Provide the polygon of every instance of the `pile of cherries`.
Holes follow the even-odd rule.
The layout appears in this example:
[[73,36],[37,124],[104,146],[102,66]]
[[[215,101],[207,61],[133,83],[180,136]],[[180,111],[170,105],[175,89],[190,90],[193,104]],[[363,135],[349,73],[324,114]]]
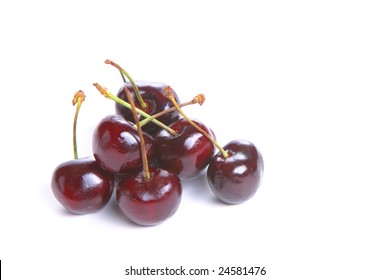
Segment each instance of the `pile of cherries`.
[[79,159],[77,154],[76,127],[78,113],[85,96],[81,90],[76,93],[73,100],[73,105],[77,104],[73,128],[74,159],[60,164],[53,173],[51,187],[55,197],[70,212],[78,214],[92,213],[102,209],[109,201],[115,189],[117,203],[125,216],[134,223],[146,226],[158,224],[170,217],[177,211],[181,201],[183,183],[186,179],[197,176],[207,167],[207,177],[210,188],[217,198],[228,204],[239,204],[251,198],[256,192],[262,180],[264,166],[263,157],[253,143],[245,140],[234,140],[222,147],[216,142],[214,132],[201,122],[187,117],[181,108],[191,104],[203,104],[205,95],[200,94],[188,102],[181,104],[178,96],[172,88],[162,83],[148,82],[134,82],[128,73],[116,63],[106,59],[105,63],[116,67],[121,73],[124,83],[116,96],[97,83],[93,84],[104,96],[116,102],[116,113],[103,118],[94,130],[92,142],[93,157]]

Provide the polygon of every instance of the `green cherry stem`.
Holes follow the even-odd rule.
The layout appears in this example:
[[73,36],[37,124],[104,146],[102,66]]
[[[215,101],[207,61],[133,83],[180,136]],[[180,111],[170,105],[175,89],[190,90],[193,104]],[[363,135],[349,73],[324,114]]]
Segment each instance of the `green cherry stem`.
[[106,59],[104,63],[109,64],[113,66],[119,70],[122,76],[122,79],[126,82],[123,75],[125,75],[132,85],[134,89],[135,94],[137,99],[140,104],[141,108],[144,109],[148,106],[147,105],[142,98],[138,89],[134,81],[128,73],[120,66],[116,63],[110,60]]
[[138,118],[138,113],[137,115],[136,109],[133,98],[132,98],[129,90],[126,86],[125,89],[126,93],[129,97],[129,101],[131,106],[131,110],[133,114],[139,136],[140,142],[140,148],[143,166],[143,174],[146,181],[150,181],[150,174],[147,156],[146,148],[142,130],[140,124],[140,122]]
[[[119,98],[97,83],[92,84],[94,85],[103,96],[114,101],[123,106],[131,110],[131,105],[127,102]],[[151,121],[162,128],[166,130],[173,135],[177,135],[177,132],[172,129],[156,119],[151,120]],[[136,107],[136,112],[146,118],[150,117],[150,115],[141,110]]]
[[78,159],[77,142],[76,130],[77,124],[78,115],[81,107],[81,105],[85,99],[85,95],[83,91],[82,90],[78,90],[80,91],[76,92],[72,101],[73,106],[74,105],[77,105],[74,118],[73,127],[73,145],[74,159]]
[[127,82],[125,77],[123,73],[119,70],[119,72],[121,76],[124,83],[126,83]]
[[182,111],[180,107],[177,103],[175,99],[173,94],[173,90],[168,86],[163,90],[166,92],[167,96],[171,101],[176,109],[183,117],[185,119],[194,127],[200,132],[207,138],[216,146],[223,156],[224,158],[228,158],[230,156],[229,155],[209,134],[195,123]]
[[[157,113],[149,117],[144,119],[141,121],[140,122],[141,127],[145,125],[154,119],[155,119],[161,116],[176,110],[175,106],[170,108],[165,110]],[[203,94],[198,94],[198,95],[194,97],[191,101],[188,101],[177,105],[181,108],[185,106],[196,104],[202,105],[204,103],[205,99],[205,95]]]

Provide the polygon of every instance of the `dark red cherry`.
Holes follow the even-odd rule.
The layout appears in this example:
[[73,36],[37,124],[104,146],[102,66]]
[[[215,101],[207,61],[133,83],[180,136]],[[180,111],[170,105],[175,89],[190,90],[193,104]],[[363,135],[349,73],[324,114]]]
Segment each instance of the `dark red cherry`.
[[[128,103],[128,100],[124,89],[125,85],[130,91],[136,106],[146,112],[147,114],[152,115],[165,110],[173,106],[169,99],[165,97],[164,92],[166,85],[162,83],[140,81],[136,81],[136,85],[139,91],[142,98],[147,106],[145,109],[142,109],[134,93],[134,89],[131,83],[127,83],[122,86],[117,95],[117,96]],[[172,123],[180,118],[178,111],[173,111],[158,118],[161,122],[168,126]],[[132,112],[128,109],[121,105],[116,102],[116,113],[122,116],[129,121],[134,122],[134,118]],[[142,127],[143,131],[148,133],[149,135],[154,136],[162,129],[159,126],[151,122]],[[175,98],[179,103],[179,98],[175,92],[173,92]],[[144,117],[140,116],[139,117],[140,120],[144,119]]]
[[228,144],[222,148],[230,155],[225,159],[219,151],[212,159],[207,171],[207,177],[211,189],[218,198],[224,202],[230,204],[239,204],[249,199],[255,194],[261,182],[263,176],[264,164],[262,156],[253,143],[245,140],[235,140],[228,143]]
[[61,164],[56,168],[52,176],[51,187],[54,195],[59,202],[68,210],[73,213],[82,214],[92,213],[101,209],[107,204],[111,197],[113,191],[114,179],[112,175],[105,171],[91,158],[84,158],[67,161]]
[[157,168],[149,168],[150,180],[145,181],[143,171],[130,175],[118,184],[116,192],[116,197],[120,208],[126,217],[131,220],[131,221],[140,225],[149,226],[158,224],[172,216],[177,210],[180,204],[182,192],[181,180],[174,174],[165,170]]
[[[176,174],[182,179],[197,176],[208,164],[214,154],[214,146],[209,139],[208,139],[185,119],[179,119],[169,126],[178,133],[174,136],[165,130],[161,130],[154,139],[155,147],[155,157],[157,162],[160,167]],[[192,120],[210,135],[215,135],[205,125],[198,121]]]
[[[142,168],[142,161],[140,149],[140,144],[137,129],[120,115],[109,115],[101,120],[101,121],[96,128],[93,135],[93,150],[94,156],[98,164],[104,169],[114,174],[124,174]],[[152,157],[152,147],[153,139],[148,135],[144,133],[145,144],[148,157]]]

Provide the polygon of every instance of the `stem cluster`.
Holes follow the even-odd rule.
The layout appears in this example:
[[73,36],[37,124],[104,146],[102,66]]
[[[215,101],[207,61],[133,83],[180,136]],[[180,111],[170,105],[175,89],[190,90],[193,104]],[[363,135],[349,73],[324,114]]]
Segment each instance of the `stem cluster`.
[[[177,135],[177,132],[158,120],[156,119],[159,117],[175,110],[194,127],[208,139],[212,142],[214,146],[218,148],[224,158],[228,158],[229,154],[218,144],[212,136],[195,123],[185,114],[181,108],[188,105],[197,104],[202,105],[205,100],[205,94],[197,94],[192,100],[181,104],[178,104],[175,98],[172,88],[168,86],[164,89],[165,95],[171,102],[175,106],[153,115],[150,115],[145,112],[147,105],[144,101],[134,81],[126,71],[116,63],[108,59],[104,62],[113,66],[118,69],[124,82],[126,82],[125,76],[132,85],[134,90],[135,95],[140,105],[141,109],[137,108],[132,97],[129,89],[125,86],[124,88],[128,102],[125,101],[113,94],[106,88],[96,83],[93,84],[103,96],[114,101],[123,106],[131,110],[139,136],[140,142],[144,177],[146,181],[150,180],[150,174],[142,128],[145,125],[150,122],[153,122],[173,135]],[[144,117],[144,120],[140,121],[138,117],[138,114]],[[76,100],[79,105],[82,102],[80,98]],[[77,149],[75,149],[75,157],[77,157]],[[76,114],[79,113],[77,109]]]

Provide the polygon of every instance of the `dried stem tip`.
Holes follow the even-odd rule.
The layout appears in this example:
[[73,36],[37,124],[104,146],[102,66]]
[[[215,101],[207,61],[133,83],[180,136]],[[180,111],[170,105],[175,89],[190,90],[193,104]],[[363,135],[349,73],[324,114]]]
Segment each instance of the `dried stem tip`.
[[194,105],[195,104],[198,103],[199,105],[203,105],[203,104],[205,101],[205,95],[203,94],[199,94],[195,96],[193,100]]
[[74,95],[74,97],[72,101],[72,104],[75,105],[84,101],[85,101],[85,97],[86,97],[83,91],[81,90],[77,91]]
[[114,66],[118,66],[116,67],[120,68],[119,65],[108,59],[106,59],[105,62],[105,64],[110,64]]
[[170,98],[171,95],[173,95],[173,90],[169,85],[165,87],[163,91],[164,96],[168,98]]
[[107,88],[103,87],[99,84],[98,83],[94,83],[93,86],[95,86],[98,90],[103,96],[108,98],[110,96],[109,92]]

